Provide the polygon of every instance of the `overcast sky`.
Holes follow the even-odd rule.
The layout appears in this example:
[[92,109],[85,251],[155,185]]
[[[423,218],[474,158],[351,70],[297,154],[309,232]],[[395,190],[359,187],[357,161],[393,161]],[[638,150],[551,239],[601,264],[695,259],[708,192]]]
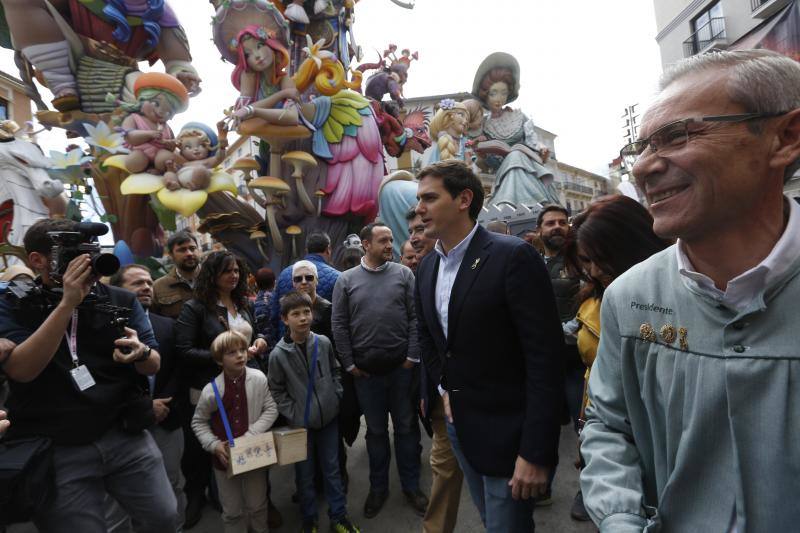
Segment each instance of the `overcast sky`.
[[[646,105],[652,94],[661,69],[655,31],[652,0],[570,0],[417,0],[414,10],[404,10],[388,0],[361,0],[356,7],[355,38],[365,51],[364,61],[372,62],[389,42],[418,51],[420,60],[413,63],[404,92],[407,97],[470,91],[476,67],[491,52],[504,51],[516,56],[521,66],[521,96],[512,105],[525,111],[538,125],[556,134],[556,149],[559,160],[590,171],[606,174],[608,164],[616,155],[623,141],[622,114],[626,106],[635,103]],[[171,125],[176,132],[184,122],[195,120],[212,124],[222,116],[221,109],[234,103],[236,94],[228,79],[233,66],[222,62],[211,40],[212,5],[203,0],[174,0],[170,1],[189,37],[195,65],[203,79],[203,92],[193,99],[189,111],[176,117]],[[38,137],[45,150],[64,148],[64,135],[45,133]],[[11,51],[0,50],[0,69],[16,75]]]

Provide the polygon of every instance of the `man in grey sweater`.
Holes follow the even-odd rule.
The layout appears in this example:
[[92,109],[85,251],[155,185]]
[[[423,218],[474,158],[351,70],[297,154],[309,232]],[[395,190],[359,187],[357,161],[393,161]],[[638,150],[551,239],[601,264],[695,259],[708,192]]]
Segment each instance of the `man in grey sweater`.
[[419,488],[420,462],[420,433],[417,418],[409,398],[415,366],[419,361],[414,302],[414,276],[409,268],[393,262],[392,231],[383,223],[371,223],[363,228],[360,235],[365,253],[360,265],[342,273],[335,285],[333,297],[332,326],[334,338],[343,368],[355,377],[356,393],[367,423],[366,440],[370,466],[370,490],[363,511],[367,519],[376,516],[388,497],[388,478],[391,455],[388,432],[388,414],[391,413],[394,431],[395,451],[403,492],[407,502],[422,516],[429,502]]

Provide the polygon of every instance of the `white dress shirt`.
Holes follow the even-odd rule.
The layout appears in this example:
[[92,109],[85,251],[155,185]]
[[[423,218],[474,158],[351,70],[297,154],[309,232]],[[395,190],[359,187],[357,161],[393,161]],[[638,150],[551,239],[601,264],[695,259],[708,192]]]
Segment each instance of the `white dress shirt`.
[[[753,299],[757,298],[766,287],[789,269],[800,256],[800,206],[794,199],[786,197],[789,207],[789,215],[785,230],[767,257],[757,265],[729,281],[725,291],[718,289],[711,278],[695,270],[684,250],[680,239],[676,247],[679,272],[693,283],[696,288],[726,306],[741,312],[745,310]],[[734,506],[729,533],[738,533],[736,510]]]
[[440,256],[440,261],[435,290],[435,303],[437,315],[446,340],[448,333],[448,311],[452,288],[460,267],[470,243],[478,228],[478,224],[476,224],[470,232],[461,242],[446,253],[443,248],[440,240],[437,240],[434,248],[435,252]]
[[729,281],[725,291],[718,289],[711,278],[701,273],[695,271],[693,266],[683,250],[683,246],[680,239],[676,247],[678,267],[680,274],[692,281],[693,285],[698,289],[728,307],[742,311],[775,279],[781,276],[800,256],[800,205],[793,199],[787,198],[789,209],[789,215],[786,227],[782,235],[766,258],[757,265]]

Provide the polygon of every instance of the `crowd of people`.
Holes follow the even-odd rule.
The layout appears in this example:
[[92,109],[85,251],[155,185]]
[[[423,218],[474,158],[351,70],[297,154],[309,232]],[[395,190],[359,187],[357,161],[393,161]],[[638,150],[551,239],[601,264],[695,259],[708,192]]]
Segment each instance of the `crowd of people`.
[[[447,159],[418,172],[418,202],[406,215],[409,237],[395,258],[392,229],[379,221],[366,225],[348,246],[348,269],[331,266],[331,240],[324,232],[308,235],[306,256],[278,273],[262,267],[249,277],[246,264],[228,250],[202,256],[193,233],[173,233],[166,246],[174,268],[154,283],[147,267],[127,264],[106,283],[98,282],[89,255],[79,255],[55,275],[49,233],[76,230],[69,220],[41,220],[28,230],[23,243],[36,279],[23,294],[7,286],[0,300],[0,365],[11,389],[0,422],[6,448],[47,449],[53,466],[47,479],[31,474],[22,482],[45,490],[19,492],[17,504],[42,531],[106,531],[118,526],[159,533],[192,529],[207,503],[220,507],[226,532],[264,531],[281,526],[281,513],[272,503],[268,468],[228,477],[230,441],[283,425],[306,429],[307,459],[295,464],[295,485],[305,533],[319,530],[317,498],[324,495],[333,532],[359,532],[348,495],[347,449],[356,441],[364,416],[370,488],[362,510],[366,521],[379,515],[390,493],[390,416],[400,487],[406,504],[420,516],[423,532],[456,532],[461,490],[465,484],[487,532],[533,532],[535,507],[551,500],[562,424],[580,436],[580,449],[567,459],[581,468],[581,490],[574,496],[571,518],[594,522],[602,532],[678,531],[765,532],[794,530],[797,511],[774,503],[797,487],[793,373],[797,364],[790,305],[797,299],[800,244],[800,205],[783,195],[783,186],[800,162],[800,64],[768,51],[742,51],[692,57],[665,74],[657,101],[643,119],[642,137],[624,148],[649,207],[623,195],[600,198],[575,217],[554,203],[539,211],[536,232],[512,237],[507,224],[478,225],[485,189],[467,164]],[[430,438],[431,488],[420,487],[422,425]]]

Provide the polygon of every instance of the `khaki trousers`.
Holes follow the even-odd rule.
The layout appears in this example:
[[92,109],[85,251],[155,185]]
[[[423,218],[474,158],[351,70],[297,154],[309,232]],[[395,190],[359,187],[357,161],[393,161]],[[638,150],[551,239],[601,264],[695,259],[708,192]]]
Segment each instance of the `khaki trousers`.
[[248,531],[258,533],[267,533],[267,478],[264,469],[253,470],[230,478],[227,477],[226,472],[213,468],[218,489],[220,502],[223,509],[222,518],[225,533],[248,533]]
[[423,532],[428,533],[452,533],[455,529],[463,479],[463,474],[455,457],[447,433],[442,399],[437,397],[432,399],[431,412],[431,423],[433,430],[433,436],[430,457],[430,463],[432,471],[432,485],[429,503],[423,522]]

